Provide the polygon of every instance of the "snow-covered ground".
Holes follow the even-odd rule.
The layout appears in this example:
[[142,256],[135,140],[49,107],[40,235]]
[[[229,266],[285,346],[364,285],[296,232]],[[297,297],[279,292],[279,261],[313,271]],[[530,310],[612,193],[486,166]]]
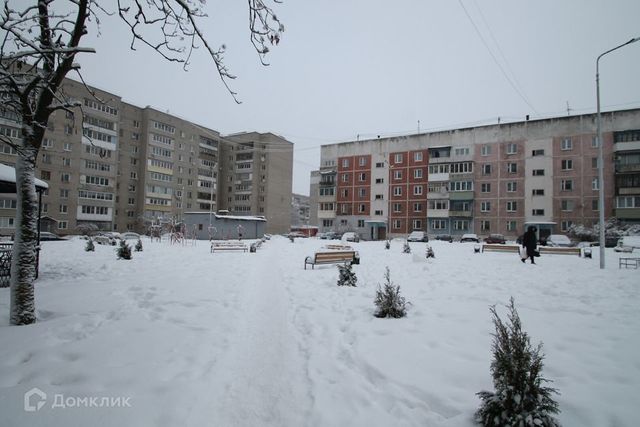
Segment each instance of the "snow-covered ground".
[[[207,241],[193,246],[178,246],[144,240],[144,250],[129,261],[116,259],[114,248],[96,245],[96,253],[84,252],[85,241],[44,242],[36,291],[39,323],[27,327],[9,326],[9,289],[0,289],[0,426],[447,426],[470,427],[480,402],[475,393],[492,387],[490,372],[492,323],[489,307],[495,303],[504,319],[509,298],[514,297],[523,325],[535,344],[544,341],[545,365],[543,373],[559,391],[560,421],[568,427],[636,426],[640,372],[640,270],[618,270],[618,254],[607,249],[607,269],[599,270],[597,247],[591,260],[567,255],[542,255],[536,265],[522,264],[514,253],[474,253],[472,244],[431,242],[437,258],[426,260],[423,243],[411,243],[413,254],[402,254],[402,241],[394,241],[387,252],[383,242],[356,242],[362,264],[353,267],[359,280],[356,288],[336,287],[338,269],[332,265],[303,270],[303,259],[328,241],[274,237],[255,253],[210,253]],[[380,319],[373,317],[376,286],[384,281],[385,265],[411,305],[407,319]],[[25,402],[25,393],[35,388],[47,395],[33,395]]]

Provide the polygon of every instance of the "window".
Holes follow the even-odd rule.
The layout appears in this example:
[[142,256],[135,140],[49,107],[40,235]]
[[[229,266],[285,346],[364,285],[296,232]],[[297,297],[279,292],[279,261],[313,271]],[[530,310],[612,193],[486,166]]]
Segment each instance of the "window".
[[51,164],[51,155],[45,152],[45,153],[42,154],[42,163],[45,164]]
[[596,157],[592,157],[591,160],[591,166],[593,169],[597,169],[598,167],[598,158]]
[[507,166],[507,172],[510,173],[514,174],[517,173],[517,163],[508,163]]
[[509,143],[507,146],[507,151],[506,149],[507,154],[516,154],[517,152],[517,144],[513,143]]
[[413,206],[413,211],[416,212],[422,212],[422,204],[420,203],[414,203]]
[[561,201],[561,210],[564,211],[573,211],[574,209],[574,201],[572,200],[568,200],[564,199],[562,200]]
[[137,179],[137,172],[130,172],[130,178],[133,179]]
[[532,157],[540,156],[544,156],[544,149],[534,149],[536,150],[532,150]]
[[398,164],[403,162],[403,158],[402,154],[395,154],[394,159],[394,163]]
[[533,209],[532,212],[532,216],[544,216],[544,209]]
[[591,204],[592,206],[592,210],[594,211],[598,211],[599,209],[599,201],[598,199],[594,199]]
[[562,180],[561,183],[561,190],[564,191],[572,191],[573,189],[573,180],[569,179],[565,180]]
[[532,171],[532,175],[535,176],[544,176],[545,174],[545,173],[544,169],[535,169]]
[[396,196],[402,196],[402,187],[398,186],[395,186],[393,189],[393,195]]
[[333,225],[333,220],[329,219],[324,219],[322,223],[323,227],[332,227]]
[[57,228],[60,230],[64,230],[68,228],[68,222],[66,221],[58,221]]
[[573,168],[573,161],[570,159],[566,160],[562,160],[561,163],[561,169],[564,170],[572,170]]
[[506,208],[507,212],[516,212],[517,210],[517,202],[515,201],[507,201],[506,204]]
[[376,162],[376,168],[383,168],[384,166],[384,162]]
[[382,216],[383,215],[383,211],[381,210],[375,210],[374,215],[378,216]]
[[380,184],[384,183],[384,179],[382,178],[376,178],[375,182],[376,184]]
[[61,182],[70,182],[70,176],[72,176],[68,173],[62,173],[61,176]]
[[393,173],[393,178],[396,180],[401,180],[402,178],[402,171],[400,170],[394,170]]
[[60,204],[59,207],[59,213],[63,214],[67,214],[68,212],[68,206],[65,204]]
[[599,147],[598,138],[597,136],[592,136],[591,144],[592,148],[597,148]]
[[415,169],[413,172],[414,179],[421,179],[423,176],[423,170],[421,169]]
[[349,166],[349,159],[345,159],[347,158],[343,159],[342,160],[342,167],[344,168],[348,168]]
[[482,220],[480,223],[481,229],[481,231],[485,232],[489,232],[491,230],[491,226],[490,221],[486,220]]
[[423,186],[421,185],[417,185],[413,187],[413,195],[417,195],[416,196],[424,194],[423,193]]
[[366,197],[366,189],[364,188],[359,188],[358,191],[358,195],[361,199],[362,198]]
[[566,232],[573,226],[573,221],[568,220],[564,220],[562,221],[561,222],[561,231]]
[[592,190],[598,190],[599,188],[599,181],[597,177],[592,179]]
[[44,180],[50,180],[51,178],[51,172],[47,171],[41,171],[40,176],[41,179]]
[[431,221],[431,228],[435,230],[443,230],[447,228],[447,221],[443,219],[435,219]]
[[366,227],[365,226],[365,221],[361,219],[357,221],[357,227],[362,228]]
[[414,155],[414,161],[417,162],[421,162],[423,159],[423,153],[421,152],[415,152]]
[[17,205],[17,200],[15,199],[0,199],[0,208],[5,209],[16,209]]
[[343,198],[347,198],[349,194],[348,189],[341,189],[341,197]]
[[449,201],[447,200],[430,200],[428,206],[430,210],[445,210],[449,209]]
[[413,230],[420,230],[422,227],[422,221],[420,220],[413,220],[412,223]]
[[512,221],[506,221],[506,230],[512,232],[517,230],[517,221],[510,220]]
[[481,183],[481,192],[483,193],[487,193],[491,192],[491,184],[489,183]]
[[532,196],[544,196],[545,192],[544,193],[544,189],[533,189],[532,192]]
[[566,137],[562,139],[561,144],[561,150],[565,151],[572,150],[572,140],[570,137]]
[[506,185],[506,191],[509,192],[516,192],[517,190],[517,182],[507,182]]
[[456,148],[454,151],[455,155],[458,156],[469,155],[470,153],[470,149],[468,148]]
[[490,212],[491,208],[491,202],[487,201],[483,201],[480,205],[480,211],[483,212]]
[[487,156],[491,154],[491,147],[487,145],[483,145],[481,148],[481,155],[483,156]]
[[362,182],[366,181],[366,173],[359,173],[359,181]]
[[60,198],[68,198],[69,196],[69,190],[67,189],[60,189]]
[[393,211],[395,213],[401,213],[402,211],[402,204],[400,203],[393,203],[393,207],[392,205]]
[[341,179],[342,177],[342,182],[345,183],[349,182],[349,174],[345,173],[343,175],[342,173]]
[[473,191],[473,181],[454,181],[450,182],[450,191],[453,192]]
[[63,150],[66,151],[72,151],[72,144],[68,142],[65,142],[63,145]]
[[135,198],[131,197],[129,197],[128,200],[128,204],[130,205],[134,205],[135,203]]
[[358,212],[361,213],[365,213],[366,211],[366,205],[364,204],[359,204],[358,207]]
[[62,160],[62,165],[66,167],[67,167],[71,166],[71,160],[72,159],[63,157]]
[[52,148],[54,143],[54,140],[49,138],[44,138],[42,142],[42,147],[47,148]]
[[482,174],[485,175],[490,175],[491,173],[491,164],[483,164],[482,167]]
[[366,164],[366,157],[359,157],[359,166],[365,166]]
[[453,223],[453,229],[456,230],[465,231],[469,229],[469,221],[467,220],[454,220]]
[[393,228],[396,229],[400,229],[401,227],[401,220],[396,219],[394,220],[393,221]]

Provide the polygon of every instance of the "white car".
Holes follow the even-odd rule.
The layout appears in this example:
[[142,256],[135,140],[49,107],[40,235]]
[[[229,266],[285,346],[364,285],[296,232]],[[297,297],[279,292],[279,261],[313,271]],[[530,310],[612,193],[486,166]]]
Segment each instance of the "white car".
[[568,236],[559,234],[552,234],[547,237],[546,241],[546,245],[552,247],[569,247],[574,246]]
[[352,232],[345,232],[342,236],[341,240],[343,241],[350,242],[359,242],[360,238],[359,237],[356,233]]
[[632,252],[636,249],[640,249],[640,236],[624,236],[619,239],[616,247],[614,247],[614,251],[619,252]]
[[121,239],[124,240],[136,240],[140,239],[140,235],[138,233],[132,232],[125,232],[121,234]]
[[429,240],[427,234],[423,231],[412,231],[407,238],[407,241],[412,242],[428,242]]
[[470,233],[466,233],[468,234],[463,234],[460,240],[460,242],[472,242],[479,243],[479,239],[477,235],[478,234]]

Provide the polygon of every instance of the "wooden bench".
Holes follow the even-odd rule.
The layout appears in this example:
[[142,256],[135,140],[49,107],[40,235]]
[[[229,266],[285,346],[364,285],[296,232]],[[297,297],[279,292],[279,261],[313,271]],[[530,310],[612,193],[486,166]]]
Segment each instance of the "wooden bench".
[[538,249],[541,254],[554,254],[573,255],[582,256],[582,249],[578,247],[559,247],[543,246],[539,246]]
[[211,242],[211,253],[222,251],[240,251],[247,252],[248,248],[247,245],[241,242],[234,242],[227,241],[223,242]]
[[636,269],[640,268],[640,258],[636,258],[624,257],[623,258],[619,258],[619,270],[623,267],[628,268],[632,267]]
[[316,252],[313,256],[309,256],[305,258],[304,269],[306,270],[306,265],[312,265],[312,270],[316,264],[329,264],[344,263],[359,264],[359,256],[357,252],[353,250],[333,250],[329,251]]
[[260,239],[250,245],[250,252],[253,253],[257,251],[261,246],[265,239],[263,238],[264,239]]
[[520,245],[515,245],[495,244],[482,244],[482,252],[500,252],[519,253]]

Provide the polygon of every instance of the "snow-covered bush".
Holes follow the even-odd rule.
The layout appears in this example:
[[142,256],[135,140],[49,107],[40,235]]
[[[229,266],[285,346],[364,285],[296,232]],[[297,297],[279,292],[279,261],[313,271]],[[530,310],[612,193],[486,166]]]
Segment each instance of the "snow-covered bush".
[[[616,218],[609,218],[605,223],[605,239],[616,239],[622,236],[629,235],[640,235],[640,225],[636,224],[623,224]],[[599,237],[599,224],[595,224],[592,229],[581,224],[573,224],[566,233],[573,239],[581,241],[598,241]]]
[[135,246],[135,250],[136,252],[140,252],[143,251],[143,245],[141,239],[138,239],[136,244]]
[[542,342],[536,348],[532,348],[528,334],[522,331],[522,326],[512,298],[509,307],[508,324],[503,323],[496,311],[495,306],[491,307],[495,329],[494,340],[492,345],[493,355],[491,370],[495,392],[483,391],[477,393],[483,403],[476,413],[476,421],[486,427],[522,426],[527,427],[559,427],[560,423],[551,415],[559,412],[558,405],[552,398],[552,394],[558,393],[556,389],[542,386],[549,381],[541,376],[543,365]]
[[385,249],[388,249],[386,250],[390,249],[390,243],[388,239],[385,243]]
[[404,242],[403,247],[403,253],[411,253],[411,248],[408,242]]
[[339,275],[337,286],[349,286],[356,287],[357,279],[355,272],[353,272],[351,263],[349,262],[342,265],[338,263]]
[[378,288],[376,292],[375,304],[378,309],[375,314],[376,317],[383,318],[389,317],[396,318],[400,318],[406,316],[407,304],[404,297],[400,296],[400,287],[393,284],[390,279],[390,271],[388,267],[386,267],[384,288],[378,284]]
[[116,251],[117,255],[117,258],[120,259],[130,260],[132,257],[131,247],[127,244],[125,240],[121,240],[120,245],[117,249]]
[[90,237],[87,241],[85,248],[85,251],[89,252],[91,251],[95,251],[95,246],[92,239]]

